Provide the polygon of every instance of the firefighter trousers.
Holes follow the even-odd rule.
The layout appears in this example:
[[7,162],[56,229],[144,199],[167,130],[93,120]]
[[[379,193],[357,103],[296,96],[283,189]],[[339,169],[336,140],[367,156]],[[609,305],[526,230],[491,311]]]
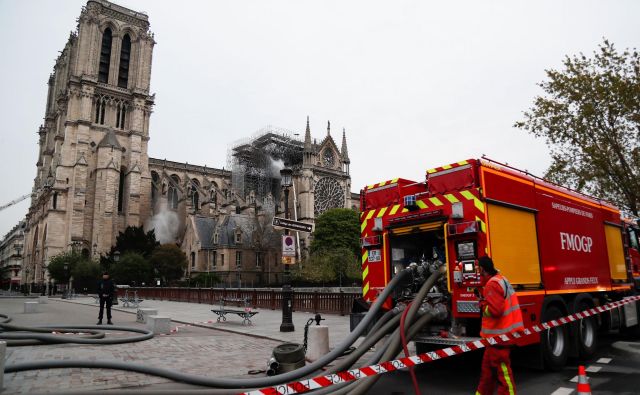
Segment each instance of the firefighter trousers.
[[485,348],[482,363],[480,381],[475,395],[493,395],[497,383],[497,395],[512,395],[516,393],[510,361],[510,348],[504,347],[499,347],[489,346]]

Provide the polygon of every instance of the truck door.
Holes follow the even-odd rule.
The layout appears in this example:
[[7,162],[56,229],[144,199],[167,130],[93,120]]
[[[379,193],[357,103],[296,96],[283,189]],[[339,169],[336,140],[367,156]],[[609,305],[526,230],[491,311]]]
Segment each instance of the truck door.
[[493,204],[488,204],[488,232],[490,247],[490,254],[497,267],[509,280],[514,285],[524,284],[539,285],[541,281],[535,214],[524,210]]

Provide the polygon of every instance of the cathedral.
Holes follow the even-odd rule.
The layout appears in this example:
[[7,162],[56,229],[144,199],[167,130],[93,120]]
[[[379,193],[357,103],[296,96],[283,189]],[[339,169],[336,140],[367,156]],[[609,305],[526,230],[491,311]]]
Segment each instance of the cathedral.
[[[49,78],[44,123],[39,129],[39,152],[31,202],[24,231],[24,266],[32,270],[23,271],[24,283],[42,283],[48,280],[45,267],[52,256],[71,250],[96,258],[108,252],[115,243],[116,236],[128,226],[144,226],[146,230],[154,229],[159,241],[177,243],[189,259],[186,277],[203,272],[214,272],[229,285],[254,284],[278,284],[281,280],[280,231],[270,226],[273,216],[284,216],[279,170],[285,166],[293,170],[293,183],[289,203],[291,218],[310,223],[327,209],[341,207],[357,209],[359,195],[351,193],[348,150],[344,129],[340,146],[332,139],[330,123],[321,141],[312,138],[308,117],[303,140],[274,128],[265,128],[258,137],[233,147],[230,151],[231,163],[226,170],[148,157],[149,123],[155,99],[150,92],[150,83],[154,35],[149,31],[149,16],[103,0],[89,0],[81,12],[76,31],[70,34]],[[299,233],[297,240],[301,257],[308,251],[311,235]]]

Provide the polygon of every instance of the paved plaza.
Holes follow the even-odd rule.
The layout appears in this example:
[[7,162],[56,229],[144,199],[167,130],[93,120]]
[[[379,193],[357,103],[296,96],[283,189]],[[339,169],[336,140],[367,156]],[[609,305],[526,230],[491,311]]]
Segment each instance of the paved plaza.
[[[216,323],[216,317],[210,310],[216,306],[188,303],[145,300],[140,307],[158,309],[159,314],[172,317],[172,328],[178,327],[178,331],[170,335],[157,336],[147,341],[117,345],[82,345],[72,344],[11,347],[7,349],[7,364],[41,360],[79,359],[120,361],[176,370],[186,373],[212,377],[259,377],[265,375],[250,376],[249,371],[264,369],[274,347],[285,341],[302,343],[305,323],[314,314],[294,312],[293,317],[296,330],[290,333],[280,333],[281,312],[263,309],[253,318],[253,325],[242,325],[239,317],[229,315],[226,322]],[[200,387],[177,383],[161,378],[131,372],[85,368],[43,370],[6,374],[3,394],[64,393],[111,389],[183,391]],[[40,312],[33,314],[23,314],[23,303],[28,299],[16,298],[0,298],[0,312],[10,315],[15,325],[92,325],[96,323],[98,307],[92,298],[80,298],[72,300],[50,299],[49,303],[39,305]],[[349,331],[349,316],[325,315],[323,324],[330,326],[330,347],[340,342]],[[119,307],[113,309],[113,320],[116,325],[140,328],[145,326],[136,322],[136,309]],[[129,336],[105,326],[108,336]],[[181,326],[188,323],[196,325]]]

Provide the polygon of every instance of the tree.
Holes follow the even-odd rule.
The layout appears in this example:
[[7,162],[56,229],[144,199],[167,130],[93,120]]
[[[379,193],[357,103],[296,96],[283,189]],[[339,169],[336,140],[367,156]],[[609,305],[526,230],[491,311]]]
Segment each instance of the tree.
[[338,208],[329,210],[320,215],[316,220],[315,229],[313,233],[313,240],[311,244],[311,254],[328,251],[334,251],[343,248],[350,252],[354,258],[360,255],[360,245],[359,241],[360,231],[359,219],[356,211],[349,209]]
[[101,268],[97,262],[85,259],[77,262],[72,271],[73,281],[73,287],[78,290],[84,290],[85,288],[90,292],[96,292],[97,283],[101,277]]
[[116,245],[111,249],[110,256],[112,256],[115,251],[119,251],[120,254],[124,254],[127,252],[134,252],[139,254],[148,259],[151,255],[156,247],[160,245],[155,236],[155,232],[153,229],[145,233],[143,227],[128,226],[124,232],[120,232],[116,239]]
[[296,279],[321,284],[329,283],[342,286],[357,281],[361,281],[361,269],[358,260],[348,248],[341,247],[333,250],[325,250],[313,253],[306,261],[304,267],[294,275]]
[[[68,252],[62,253],[52,257],[47,267],[50,277],[59,283],[68,283],[70,277],[73,273],[75,268],[78,264],[86,261],[87,259],[77,252],[70,251]],[[67,265],[67,269],[64,268],[65,264]]]
[[134,252],[126,252],[116,264],[112,266],[111,274],[115,282],[119,284],[140,285],[144,282],[149,283],[153,278],[153,267],[142,255]]
[[544,90],[544,95],[535,98],[532,108],[524,114],[524,121],[516,122],[515,126],[545,140],[551,151],[552,163],[544,176],[550,180],[586,193],[607,199],[637,216],[640,209],[640,55],[635,49],[618,52],[610,42],[605,39],[591,59],[583,54],[564,58],[564,69],[559,71],[551,69],[546,71],[547,79],[538,85]]
[[174,244],[164,244],[157,247],[153,252],[150,259],[150,262],[154,270],[161,279],[166,284],[181,278],[182,277],[187,266],[187,256]]

